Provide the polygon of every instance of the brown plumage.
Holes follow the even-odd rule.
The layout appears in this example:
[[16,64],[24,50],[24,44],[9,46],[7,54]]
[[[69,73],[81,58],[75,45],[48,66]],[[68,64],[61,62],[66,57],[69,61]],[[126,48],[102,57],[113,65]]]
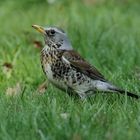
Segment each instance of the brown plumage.
[[74,51],[68,38],[65,32],[55,27],[52,27],[44,28],[37,25],[33,25],[33,27],[43,34],[45,39],[45,46],[42,51],[41,54],[41,61],[43,70],[49,81],[56,86],[61,89],[67,92],[71,92],[75,93],[81,97],[82,99],[92,94],[96,91],[110,92],[115,93],[119,93],[130,96],[137,99],[139,98],[139,96],[130,92],[120,89],[112,84],[106,80],[102,74],[93,66],[92,66],[75,51]]
[[96,68],[92,66],[85,60],[75,51],[73,50],[68,50],[70,51],[66,51],[64,52],[62,57],[64,57],[69,61],[71,65],[77,69],[82,73],[86,75],[92,79],[97,80],[106,81],[104,77]]

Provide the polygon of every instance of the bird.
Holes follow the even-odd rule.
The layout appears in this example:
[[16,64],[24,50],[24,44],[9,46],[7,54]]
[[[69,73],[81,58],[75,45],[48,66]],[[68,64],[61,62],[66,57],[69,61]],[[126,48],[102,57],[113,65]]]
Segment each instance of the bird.
[[44,27],[37,25],[33,25],[31,26],[42,34],[44,38],[45,44],[44,48],[41,51],[41,63],[43,71],[47,77],[48,81],[50,82],[58,88],[68,93],[69,94],[73,93],[72,94],[77,96],[81,98],[82,100],[96,93],[97,92],[105,92],[118,93],[129,96],[133,98],[139,99],[140,97],[139,95],[124,90],[120,88],[119,88],[106,79],[96,68],[87,61],[76,51],[74,49],[72,46],[71,42],[67,35],[67,34],[63,29],[53,26],[48,27]]

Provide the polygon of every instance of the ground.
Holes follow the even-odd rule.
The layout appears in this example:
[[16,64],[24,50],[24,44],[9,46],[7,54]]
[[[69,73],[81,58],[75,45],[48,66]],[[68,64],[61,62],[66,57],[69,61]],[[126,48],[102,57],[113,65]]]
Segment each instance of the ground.
[[140,95],[140,28],[139,29],[140,23],[140,4],[139,0],[99,0],[74,0],[68,1],[62,0],[58,1],[54,0],[33,0],[28,0],[20,1],[16,0],[10,1],[0,1],[0,34],[0,140],[47,140],[61,139],[82,140],[101,140],[99,139],[113,140],[117,139],[122,140],[126,139],[129,140],[140,140],[140,101],[126,97],[126,96],[111,94],[104,94],[99,92],[86,101],[82,101],[68,96],[66,93],[59,90],[50,84],[47,86],[47,90],[44,90],[44,86],[40,87],[38,86],[46,80],[46,78],[42,71],[40,63],[40,52],[42,44],[44,45],[44,41],[41,35],[34,30],[31,26],[32,24],[36,24],[44,26],[48,26],[52,25],[61,27],[66,31],[75,49],[94,66],[99,69],[102,74],[110,81],[116,85],[126,90],[132,91]]

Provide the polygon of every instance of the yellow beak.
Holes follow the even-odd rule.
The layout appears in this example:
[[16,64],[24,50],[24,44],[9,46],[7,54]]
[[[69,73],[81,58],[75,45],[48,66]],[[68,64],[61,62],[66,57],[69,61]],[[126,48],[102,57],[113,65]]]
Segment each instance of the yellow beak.
[[43,27],[36,25],[32,25],[33,29],[34,28],[41,33],[46,34],[45,29]]

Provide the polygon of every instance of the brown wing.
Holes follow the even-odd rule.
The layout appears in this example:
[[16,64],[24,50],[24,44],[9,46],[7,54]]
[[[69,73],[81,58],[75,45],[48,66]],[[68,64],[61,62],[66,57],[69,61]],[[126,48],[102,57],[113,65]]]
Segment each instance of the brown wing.
[[76,52],[72,50],[67,51],[69,50],[65,51],[64,50],[62,57],[64,59],[66,59],[64,60],[70,63],[70,64],[84,74],[93,79],[96,80],[106,81],[104,77],[96,68],[92,66],[85,60]]

